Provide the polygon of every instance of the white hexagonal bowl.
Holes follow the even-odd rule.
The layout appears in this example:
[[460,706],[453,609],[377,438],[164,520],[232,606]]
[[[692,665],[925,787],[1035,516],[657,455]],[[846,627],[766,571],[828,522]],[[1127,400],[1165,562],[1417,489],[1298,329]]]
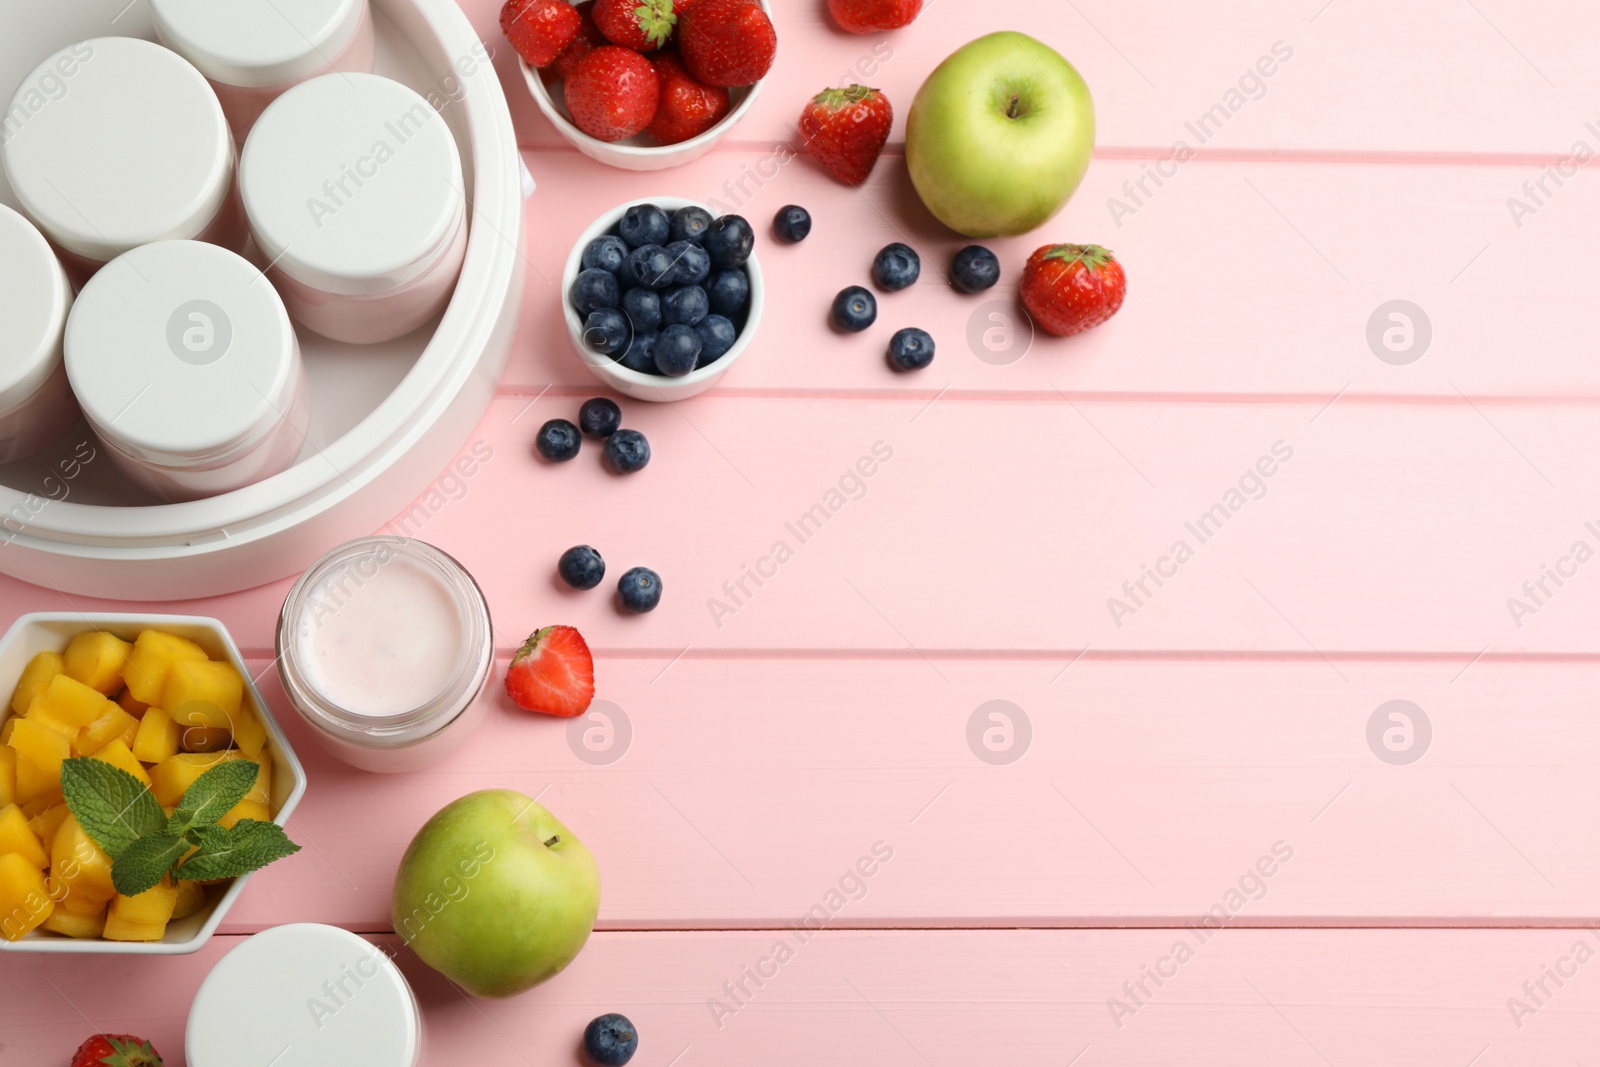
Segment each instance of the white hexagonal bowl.
[[[128,614],[33,613],[20,617],[0,640],[0,727],[12,715],[9,698],[27,662],[40,651],[63,651],[74,636],[85,631],[107,631],[131,642],[144,629],[160,629],[192,640],[201,645],[212,658],[230,662],[246,681],[246,701],[268,731],[267,748],[273,760],[272,795],[276,824],[285,825],[307,789],[305,771],[259,691],[238,648],[224,625],[216,619],[195,616]],[[196,952],[206,944],[250,878],[248,874],[233,880],[221,897],[197,914],[169,924],[161,942],[119,942],[100,939],[75,939],[36,930],[15,942],[0,940],[0,952],[150,955],[178,955]]]

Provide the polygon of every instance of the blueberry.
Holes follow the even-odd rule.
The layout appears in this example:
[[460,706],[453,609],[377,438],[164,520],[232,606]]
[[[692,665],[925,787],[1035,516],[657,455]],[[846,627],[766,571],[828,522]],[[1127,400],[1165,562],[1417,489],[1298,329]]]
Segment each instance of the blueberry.
[[602,308],[590,313],[586,319],[583,337],[586,345],[591,349],[603,355],[615,355],[626,349],[632,336],[632,329],[626,316],[616,309]]
[[661,579],[654,571],[644,567],[636,567],[624,574],[618,583],[618,597],[623,608],[630,613],[642,614],[652,611],[660,602],[662,591]]
[[740,215],[726,215],[716,220],[709,229],[704,241],[705,248],[709,252],[713,266],[721,271],[743,266],[753,254],[755,236],[750,223]]
[[991,251],[983,246],[973,245],[964,248],[957,253],[952,267],[952,283],[960,291],[974,293],[986,290],[997,284],[1001,275],[1001,267],[998,257]]
[[638,1037],[636,1029],[627,1017],[613,1012],[592,1020],[584,1030],[584,1044],[585,1052],[593,1062],[601,1067],[621,1067],[629,1061],[638,1047]]
[[677,325],[696,326],[710,314],[709,299],[704,289],[696,284],[668,290],[662,300],[663,322],[668,326]]
[[565,419],[552,419],[545,423],[538,432],[535,443],[538,451],[544,458],[552,462],[564,462],[572,459],[578,454],[581,446],[581,438],[577,426]]
[[629,254],[620,277],[623,282],[629,285],[655,289],[663,289],[670,285],[674,269],[672,260],[665,248],[656,244],[636,248]]
[[703,347],[696,368],[708,365],[719,359],[731,349],[737,340],[737,331],[730,320],[720,315],[710,315],[694,327]]
[[896,242],[885,247],[877,254],[873,266],[873,278],[880,289],[889,292],[902,290],[914,284],[920,276],[920,258],[914,249],[905,244]]
[[932,362],[935,354],[935,344],[932,338],[926,331],[916,328],[908,328],[898,331],[891,339],[888,356],[891,367],[901,371],[912,371],[924,368]]
[[586,544],[568,549],[558,560],[558,574],[567,585],[578,590],[587,590],[595,588],[603,579],[605,571],[605,564],[599,552]]
[[832,323],[840,331],[855,333],[865,330],[875,322],[877,315],[876,300],[872,293],[860,286],[851,286],[841,291],[834,300],[832,307]]
[[620,270],[629,251],[628,245],[618,236],[607,234],[592,241],[584,250],[581,261],[583,269],[602,269],[614,274]]
[[670,219],[669,235],[670,241],[689,241],[697,243],[701,242],[712,225],[713,218],[709,212],[700,207],[690,206],[675,211]]
[[742,270],[736,269],[720,272],[714,277],[708,290],[712,312],[732,319],[737,317],[747,306],[750,296],[750,285],[748,275]]
[[653,332],[658,330],[662,324],[662,308],[660,294],[653,290],[642,288],[633,288],[622,294],[621,307],[636,332]]
[[617,363],[625,368],[641,373],[652,375],[658,374],[653,356],[660,336],[656,331],[636,333],[628,350],[615,358]]
[[692,327],[685,325],[671,325],[662,330],[655,351],[656,368],[664,375],[678,378],[694,371],[702,346],[699,336]]
[[643,469],[651,460],[651,451],[647,439],[640,432],[629,429],[619,429],[605,440],[604,457],[610,467],[619,473],[630,474]]
[[690,285],[701,285],[710,277],[711,269],[710,256],[704,248],[697,244],[687,241],[676,241],[665,247],[673,262],[672,284],[679,286]]
[[604,269],[592,268],[581,271],[573,282],[570,294],[571,302],[581,315],[602,308],[616,308],[619,298],[619,287],[617,277]]
[[592,398],[584,403],[580,409],[579,426],[584,434],[591,437],[602,438],[608,437],[620,427],[621,409],[614,401],[607,398]]
[[812,227],[812,218],[807,210],[797,205],[790,205],[780,209],[774,221],[774,228],[779,237],[791,243],[801,242],[810,234]]
[[650,245],[664,245],[669,239],[669,220],[664,211],[654,204],[641,204],[629,208],[617,225],[619,234],[629,247],[635,249]]

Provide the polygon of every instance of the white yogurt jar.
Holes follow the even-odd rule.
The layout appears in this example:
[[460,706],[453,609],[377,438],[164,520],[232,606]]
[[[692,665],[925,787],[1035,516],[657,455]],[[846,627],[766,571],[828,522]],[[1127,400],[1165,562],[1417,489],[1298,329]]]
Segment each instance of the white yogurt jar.
[[286,92],[261,115],[246,142],[241,159],[240,184],[250,228],[294,320],[332,339],[355,343],[385,342],[415,330],[438,314],[448,302],[464,258],[468,229],[459,150],[445,120],[414,89],[373,74],[338,74],[311,79]]
[[204,979],[192,1002],[185,1034],[185,1054],[190,1067],[239,1067],[246,1062],[280,1067],[416,1067],[423,1059],[424,1031],[421,1012],[413,991],[385,949],[343,929],[319,924],[294,924],[275,927],[253,935],[222,957]]
[[190,61],[212,84],[237,140],[242,142],[263,110],[286,90],[310,78],[337,71],[371,72],[375,58],[375,38],[368,0],[150,0],[158,40]]
[[28,74],[9,103],[0,160],[22,208],[58,250],[69,273],[80,283],[123,252],[154,241],[196,239],[242,250],[247,234],[236,192],[234,144],[217,97],[200,72],[174,52],[148,41],[123,37],[103,37],[80,42],[55,54]]
[[64,346],[67,374],[86,418],[114,460],[132,480],[167,501],[191,500],[240,489],[287,469],[303,450],[310,398],[295,332],[280,299],[258,269],[235,253],[201,242],[173,241],[142,246],[106,265],[81,291],[67,321]]
[[63,435],[78,419],[78,407],[70,388],[62,355],[63,332],[73,294],[65,273],[45,239],[29,221],[0,204],[0,464],[34,455]]
[[290,591],[280,616],[276,644],[281,678],[286,694],[327,751],[358,768],[381,772],[407,771],[431,764],[455,751],[482,722],[488,703],[479,700],[494,665],[493,629],[486,599],[472,577],[456,560],[429,544],[408,538],[380,536],[354,541],[331,551],[304,573]]

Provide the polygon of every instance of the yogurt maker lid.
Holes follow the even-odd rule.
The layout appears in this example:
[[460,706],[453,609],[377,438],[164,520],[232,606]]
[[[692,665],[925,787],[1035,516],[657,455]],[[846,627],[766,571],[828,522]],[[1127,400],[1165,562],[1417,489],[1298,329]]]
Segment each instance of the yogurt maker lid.
[[292,924],[269,929],[252,936],[224,956],[203,981],[192,1003],[186,1029],[186,1054],[191,1067],[236,1067],[244,1061],[308,1067],[413,1067],[420,1055],[422,1016],[408,983],[383,949],[345,930],[318,924]]
[[64,344],[68,377],[87,418],[101,436],[137,457],[165,466],[196,466],[220,460],[245,449],[269,432],[288,409],[299,372],[299,346],[282,300],[258,269],[235,253],[207,243],[169,240],[137,248],[106,265],[83,288],[68,317]]
[[415,90],[380,75],[340,72],[311,79],[287,91],[264,111],[247,140],[240,166],[241,190],[252,230],[266,257],[288,276],[318,290],[345,295],[368,295],[390,291],[422,275],[438,261],[465,218],[459,150],[444,118]]
[[358,30],[367,6],[367,0],[150,0],[158,33],[211,79],[228,85],[252,88],[269,88],[297,81],[327,68]]
[[63,270],[45,239],[29,221],[0,203],[0,413],[12,409],[27,400],[54,373],[61,360],[62,333],[71,301],[71,289]]
[[23,81],[10,101],[0,158],[20,204],[51,238],[70,251],[101,262],[148,241],[194,237],[212,220],[228,195],[233,165],[233,141],[217,96],[198,70],[174,52],[148,41],[124,37],[101,37],[70,45],[39,65]]

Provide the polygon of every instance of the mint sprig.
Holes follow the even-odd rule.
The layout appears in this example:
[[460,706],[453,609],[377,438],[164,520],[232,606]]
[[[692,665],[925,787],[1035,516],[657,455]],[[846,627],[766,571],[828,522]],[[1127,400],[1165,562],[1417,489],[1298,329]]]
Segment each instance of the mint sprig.
[[179,879],[204,881],[242,876],[300,850],[276,823],[241,818],[231,829],[216,823],[254,787],[259,770],[254,761],[226,760],[205,771],[188,789],[169,818],[146,785],[126,771],[86,756],[63,761],[62,784],[67,806],[84,830],[113,860],[112,879],[118,893],[131,897],[155,887],[169,872]]

